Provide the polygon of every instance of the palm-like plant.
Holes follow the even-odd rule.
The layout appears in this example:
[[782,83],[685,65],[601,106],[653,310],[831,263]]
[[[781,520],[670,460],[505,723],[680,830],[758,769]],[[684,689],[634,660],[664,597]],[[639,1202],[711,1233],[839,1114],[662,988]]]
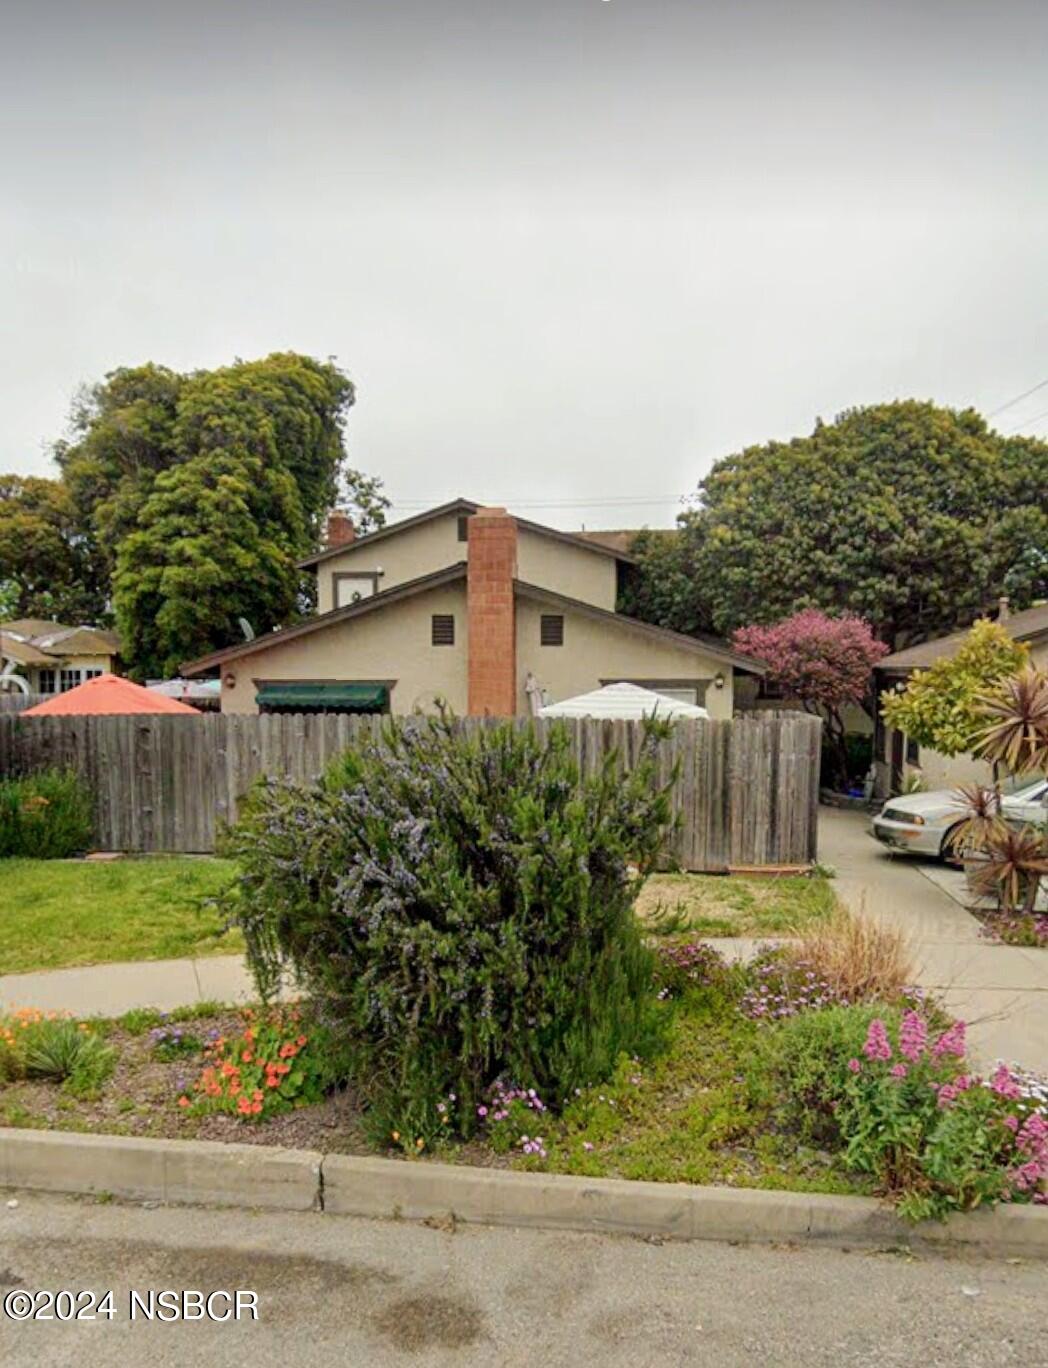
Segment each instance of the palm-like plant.
[[973,753],[995,764],[1003,763],[1014,775],[1036,770],[1048,770],[1048,673],[1029,666],[1014,677],[1004,681],[993,694],[981,695],[976,703],[984,723],[977,735]]
[[955,793],[958,806],[964,815],[962,821],[952,828],[947,839],[952,852],[959,855],[967,851],[984,851],[992,839],[1001,835],[1007,830],[1002,814],[1000,794],[994,789],[977,783],[960,785]]
[[1027,915],[1033,911],[1041,878],[1048,874],[1048,844],[1042,834],[1035,827],[1025,826],[1018,829],[1006,827],[987,841],[985,847],[986,861],[972,874],[972,886],[980,893],[995,894],[1001,911],[1013,912],[1022,904],[1022,912]]

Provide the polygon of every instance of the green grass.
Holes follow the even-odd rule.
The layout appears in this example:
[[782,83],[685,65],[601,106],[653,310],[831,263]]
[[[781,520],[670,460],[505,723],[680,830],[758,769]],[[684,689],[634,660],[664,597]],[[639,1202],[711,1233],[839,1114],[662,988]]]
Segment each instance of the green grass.
[[837,904],[831,883],[821,875],[772,877],[755,879],[733,876],[681,874],[660,874],[647,880],[637,901],[637,913],[652,933],[692,932],[706,937],[787,935],[831,916]]
[[99,862],[9,859],[0,861],[0,973],[14,973],[108,962],[198,956],[241,951],[243,943],[238,931],[222,933],[223,919],[217,910],[205,903],[229,881],[233,865],[214,858],[149,857]]
[[544,1130],[548,1160],[519,1160],[517,1166],[587,1176],[609,1176],[641,1180],[852,1193],[868,1190],[831,1155],[799,1143],[797,1136],[777,1128],[774,1096],[757,1033],[768,1030],[735,1011],[732,989],[709,988],[691,992],[668,1010],[674,1013],[667,1051],[650,1062],[623,1061],[612,1082],[592,1088],[571,1102],[560,1120],[548,1122]]

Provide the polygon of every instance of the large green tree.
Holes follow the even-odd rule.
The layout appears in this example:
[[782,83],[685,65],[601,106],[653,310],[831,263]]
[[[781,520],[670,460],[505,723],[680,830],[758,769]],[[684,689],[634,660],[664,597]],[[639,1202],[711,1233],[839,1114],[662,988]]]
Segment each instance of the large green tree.
[[60,482],[44,478],[0,475],[0,580],[7,584],[5,616],[47,618],[74,623],[103,621],[106,610],[105,578],[99,574],[83,535],[68,489]]
[[338,366],[293,353],[276,353],[260,360],[183,374],[152,364],[116,370],[77,397],[69,439],[55,446],[63,493],[77,531],[77,544],[110,590],[127,662],[136,678],[168,674],[183,660],[236,639],[241,616],[261,632],[284,622],[308,604],[308,589],[294,562],[316,545],[326,511],[339,499],[354,511],[364,529],[382,524],[387,503],[378,480],[346,467],[342,424],[355,396],[352,384]]
[[[958,411],[912,400],[847,410],[831,424],[818,423],[810,436],[752,447],[719,461],[699,488],[695,509],[683,514],[671,557],[663,544],[655,554],[641,544],[641,587],[632,592],[640,610],[654,603],[653,620],[684,630],[706,627],[726,633],[746,624],[772,622],[804,607],[860,612],[894,648],[943,633],[971,620],[999,594],[1011,591],[1019,608],[1046,589],[1043,551],[1048,545],[1048,444],[1028,438],[1002,438],[973,410]],[[643,587],[653,577],[662,577],[661,591]]]

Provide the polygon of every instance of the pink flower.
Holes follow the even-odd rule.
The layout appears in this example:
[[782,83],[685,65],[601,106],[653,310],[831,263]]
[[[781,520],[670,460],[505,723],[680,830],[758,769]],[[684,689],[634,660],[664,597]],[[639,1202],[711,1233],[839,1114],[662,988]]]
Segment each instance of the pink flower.
[[861,1063],[858,1059],[853,1057],[848,1062],[847,1068],[852,1072],[856,1073],[860,1072],[862,1067]]
[[864,1054],[871,1060],[889,1060],[892,1056],[892,1050],[884,1022],[879,1018],[875,1018],[870,1022],[866,1041],[863,1047]]
[[482,1105],[477,1107],[477,1112],[478,1116],[482,1118],[486,1117],[488,1113],[488,1108]]
[[900,1062],[893,1066],[890,1071],[891,1076],[897,1079],[906,1078],[908,1071],[907,1065]]
[[899,1038],[899,1048],[904,1057],[914,1062],[922,1056],[926,1048],[927,1040],[927,1029],[923,1020],[917,1012],[911,1010],[906,1013],[901,1022]]
[[953,1055],[958,1058],[963,1058],[966,1049],[965,1026],[964,1021],[957,1021],[945,1032],[938,1039],[933,1046],[932,1053],[934,1059],[938,1060],[947,1055]]
[[1021,1089],[1013,1077],[1010,1070],[1006,1064],[1001,1063],[990,1079],[990,1088],[999,1095],[1010,1100],[1018,1100],[1022,1095]]

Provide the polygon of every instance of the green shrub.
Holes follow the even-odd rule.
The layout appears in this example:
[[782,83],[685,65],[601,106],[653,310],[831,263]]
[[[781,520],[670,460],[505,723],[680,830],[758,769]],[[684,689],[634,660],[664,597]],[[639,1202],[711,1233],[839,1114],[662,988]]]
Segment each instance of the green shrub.
[[648,872],[671,827],[668,789],[657,784],[653,756],[663,728],[650,727],[637,765],[625,776],[611,755],[596,775],[580,778],[566,729],[555,726],[546,740],[508,723],[463,732],[446,720],[415,720],[338,759],[319,786],[307,789],[264,780],[226,846],[241,868],[232,913],[243,929],[259,988],[268,998],[288,966],[354,1046],[356,1082],[390,1131],[438,1133],[443,1119],[438,1107],[455,1094],[454,1130],[470,1134],[485,1090],[499,1078],[561,1100],[577,1087],[610,1075],[620,1054],[651,1050],[658,1031],[652,956],[644,945],[631,907],[641,883],[629,866]]
[[81,1095],[96,1091],[112,1072],[117,1052],[85,1025],[66,1018],[50,1019],[45,1018],[31,1023],[24,1032],[23,1047],[24,1072],[26,1077],[65,1083],[70,1091]]
[[90,792],[74,771],[51,769],[20,778],[0,780],[0,857],[17,857],[41,859],[65,858],[79,854],[91,845],[93,826],[93,811]]
[[778,1117],[784,1126],[798,1134],[805,1142],[834,1149],[844,1144],[841,1129],[851,1076],[847,1061],[861,1055],[871,1021],[878,1016],[896,1028],[902,1013],[879,1004],[836,1005],[818,1010],[805,1010],[780,1022],[760,1037],[757,1073],[768,1082],[774,1095],[781,1099]]

